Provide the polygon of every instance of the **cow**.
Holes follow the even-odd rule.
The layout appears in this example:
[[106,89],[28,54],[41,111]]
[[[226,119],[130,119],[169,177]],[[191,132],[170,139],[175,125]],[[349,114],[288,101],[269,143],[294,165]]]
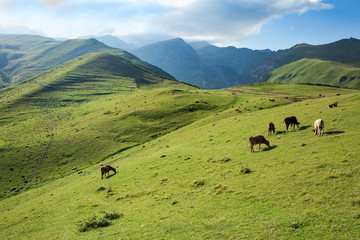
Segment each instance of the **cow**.
[[267,126],[268,130],[268,136],[272,134],[270,133],[274,133],[275,135],[275,127],[273,123],[274,122],[269,122]]
[[296,124],[299,129],[299,124],[300,124],[297,120],[295,116],[293,116],[285,118],[283,122],[285,122],[286,128],[286,132],[288,132],[288,128],[290,124],[290,128],[291,130],[294,129],[295,131],[295,126]]
[[338,102],[337,102],[330,104],[326,107],[328,107],[328,109],[335,107],[337,107]]
[[103,179],[103,176],[107,174],[109,175],[109,172],[110,170],[114,172],[115,175],[116,173],[116,169],[112,167],[109,165],[104,165],[106,166],[102,166],[101,169],[101,179]]
[[251,152],[254,152],[253,146],[257,144],[259,144],[259,151],[260,149],[261,144],[266,144],[269,148],[270,146],[269,140],[268,142],[264,137],[265,136],[259,135],[256,136],[253,136],[249,138],[249,146],[251,150]]
[[317,119],[314,123],[314,128],[311,130],[314,132],[314,136],[316,136],[317,133],[319,135],[317,136],[323,135],[324,123],[325,122],[321,119]]

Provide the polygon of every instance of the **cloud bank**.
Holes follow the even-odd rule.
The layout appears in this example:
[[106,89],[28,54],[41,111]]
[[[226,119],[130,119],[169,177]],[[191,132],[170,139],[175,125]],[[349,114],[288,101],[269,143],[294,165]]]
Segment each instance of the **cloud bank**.
[[90,1],[84,0],[30,0],[26,1],[16,0],[2,0],[0,4],[0,31],[4,31],[12,26],[23,26],[23,29],[39,29],[47,35],[53,37],[65,37],[72,38],[85,35],[93,35],[108,29],[113,29],[113,34],[121,36],[157,36],[180,37],[191,40],[205,40],[224,44],[237,42],[249,36],[259,33],[263,24],[275,18],[279,18],[287,14],[296,13],[300,14],[313,10],[329,9],[333,7],[322,0],[175,0],[171,1],[165,0],[94,0]]

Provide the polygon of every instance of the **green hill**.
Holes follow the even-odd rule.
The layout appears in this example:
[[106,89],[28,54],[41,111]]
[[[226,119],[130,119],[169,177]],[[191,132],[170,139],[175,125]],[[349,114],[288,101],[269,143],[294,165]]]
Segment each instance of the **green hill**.
[[[234,100],[225,96],[207,95],[197,92],[197,88],[169,79],[165,79],[134,64],[121,57],[107,53],[91,53],[77,58],[50,70],[22,83],[16,84],[0,90],[0,129],[1,133],[0,144],[0,174],[2,179],[0,187],[2,196],[17,193],[32,186],[70,173],[103,160],[109,156],[126,149],[143,143],[186,125],[206,115],[213,113],[229,105]],[[15,169],[14,174],[8,175],[10,169]]]
[[[49,182],[39,181],[40,186],[0,201],[0,237],[8,239],[35,239],[40,238],[63,239],[263,239],[360,239],[359,218],[360,214],[359,185],[359,130],[356,124],[360,111],[358,107],[360,99],[359,91],[319,86],[296,85],[258,84],[218,91],[194,89],[171,81],[178,86],[168,88],[138,89],[124,95],[103,95],[93,96],[93,101],[85,104],[75,103],[78,108],[71,110],[70,105],[57,107],[47,117],[62,116],[66,121],[57,117],[52,128],[48,131],[49,136],[35,131],[31,139],[23,138],[15,140],[17,135],[28,136],[29,126],[34,126],[37,121],[44,127],[45,117],[37,117],[33,108],[25,108],[1,119],[2,132],[7,131],[1,138],[1,154],[13,147],[13,153],[27,149],[13,157],[13,161],[24,153],[29,160],[37,142],[46,156],[39,164],[40,168],[34,175],[44,176],[43,171],[52,171],[48,162],[64,155],[56,168],[60,168],[64,162],[75,169],[67,176],[55,174],[59,179]],[[140,135],[156,131],[155,126],[163,128],[166,123],[169,130],[127,150],[116,152],[108,147],[113,141],[118,145],[114,149],[125,148],[121,143],[133,131],[140,131]],[[260,152],[256,146],[254,154],[248,148],[248,137],[262,133],[270,142],[270,148],[263,146]],[[2,181],[8,176],[11,181],[18,175],[27,175],[21,170],[22,164],[3,165],[6,171],[1,173]],[[299,129],[286,133],[282,122],[285,117],[296,115],[301,124]],[[106,162],[117,168],[117,174],[100,180],[100,165]],[[311,130],[313,122],[321,117],[325,122],[324,137],[315,137]],[[266,124],[273,120],[277,131],[275,135],[267,136]],[[197,119],[179,128],[171,127],[172,122],[182,123],[187,118]],[[87,159],[93,163],[104,160],[95,165],[85,163],[80,171],[79,165]],[[338,108],[327,109],[327,104],[338,101]],[[32,112],[33,121],[25,111]],[[128,118],[129,122],[119,121]]]
[[1,85],[6,85],[23,81],[27,79],[77,57],[92,52],[107,52],[118,55],[145,69],[158,74],[167,78],[173,78],[169,74],[158,68],[142,61],[126,51],[110,47],[94,39],[79,39],[63,41],[56,41],[52,39],[38,36],[28,35],[12,35],[0,34],[0,70],[7,76],[7,80]]
[[279,51],[277,56],[273,60],[276,64],[280,66],[305,58],[318,59],[338,62],[346,64],[350,64],[360,66],[360,61],[359,57],[360,53],[360,39],[350,38],[348,39],[344,39],[331,43],[319,45],[301,44],[296,45],[289,49]]
[[303,59],[298,61],[285,65],[270,72],[268,74],[269,79],[268,82],[288,84],[306,83],[313,84],[318,84],[336,86],[340,87],[355,88],[360,88],[360,68],[349,65],[343,64],[336,62],[328,61],[324,61],[316,59]]
[[195,49],[181,39],[174,39],[159,42],[145,46],[136,50],[135,54],[141,58],[155,65],[160,67],[174,76],[179,80],[193,84],[203,88],[213,88],[217,89],[253,83],[266,81],[269,72],[285,65],[305,58],[312,59],[319,59],[325,61],[331,61],[360,67],[360,40],[352,38],[325,44],[319,45],[299,44],[289,49],[275,51],[267,50],[254,50],[245,48],[227,47],[219,47],[208,44],[202,47],[195,47]]

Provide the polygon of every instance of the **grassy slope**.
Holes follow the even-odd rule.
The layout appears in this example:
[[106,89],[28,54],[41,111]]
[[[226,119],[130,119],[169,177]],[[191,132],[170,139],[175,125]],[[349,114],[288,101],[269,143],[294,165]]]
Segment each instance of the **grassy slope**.
[[330,61],[324,61],[316,59],[304,59],[285,65],[270,72],[269,75],[271,76],[268,82],[290,84],[303,83],[320,84],[343,87],[354,88],[360,88],[360,68],[349,65],[339,63]]
[[[108,156],[158,137],[175,129],[186,125],[202,117],[227,107],[234,100],[215,94],[208,94],[198,93],[196,88],[152,74],[114,55],[102,53],[83,56],[64,64],[23,83],[0,90],[0,107],[2,114],[0,118],[0,156],[1,160],[0,174],[1,182],[0,187],[2,196],[17,193],[38,184],[42,184],[50,179],[60,177],[101,161]],[[202,102],[195,105],[195,101],[207,100],[207,104]]]
[[1,83],[2,75],[0,71],[0,87],[13,83],[21,82],[27,79],[77,57],[92,52],[109,52],[121,56],[125,59],[142,68],[167,78],[172,78],[169,74],[158,68],[142,61],[126,51],[110,47],[94,39],[79,39],[63,41],[56,41],[52,39],[38,36],[28,35],[14,35],[0,34],[0,69],[5,73],[9,81]]
[[[357,91],[313,86],[287,86],[272,84],[259,84],[236,89],[245,93],[215,91],[197,91],[202,96],[220,96],[237,99],[236,109],[242,104],[240,113],[231,107],[164,136],[108,158],[104,163],[109,163],[118,169],[118,174],[100,181],[99,165],[93,166],[40,187],[1,201],[0,208],[2,212],[0,224],[1,234],[8,239],[53,238],[70,239],[236,239],[244,238],[261,239],[360,239],[359,212],[359,130],[356,124],[360,111],[358,107],[360,96]],[[103,212],[114,211],[125,215],[108,227],[79,234],[76,228],[77,224],[94,215],[99,215]],[[267,133],[266,124],[273,120],[278,131],[276,135],[267,137],[271,145],[270,150],[263,145],[263,150],[251,153],[247,147],[248,136]],[[317,97],[320,93],[328,97],[307,100],[286,105],[268,101],[266,91],[285,96],[313,95]],[[286,134],[282,125],[283,117],[295,115],[301,123],[301,129]],[[314,137],[311,131],[312,125],[317,118],[325,120],[325,132],[323,137]],[[174,99],[168,99],[167,104],[176,104],[179,98],[186,97],[179,91]],[[339,101],[339,107],[327,110],[326,105],[335,101]],[[170,93],[163,92],[153,96],[152,100]],[[255,111],[254,105],[268,108],[260,111]],[[252,173],[244,174],[244,169],[250,169]],[[280,106],[269,109],[274,103]],[[243,105],[252,110],[244,110]],[[103,186],[105,191],[98,191]]]

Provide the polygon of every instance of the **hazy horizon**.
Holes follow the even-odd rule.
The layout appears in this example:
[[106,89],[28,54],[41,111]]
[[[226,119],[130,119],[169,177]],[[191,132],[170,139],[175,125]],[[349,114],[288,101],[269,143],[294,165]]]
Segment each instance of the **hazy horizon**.
[[58,39],[66,38],[71,39],[92,35],[113,35],[128,43],[132,43],[138,46],[179,37],[188,42],[195,41],[205,41],[218,46],[227,46],[244,47],[252,49],[267,49],[276,50],[289,48],[299,43],[306,43],[316,45],[327,43],[350,37],[360,38],[360,33],[358,29],[360,18],[356,12],[360,5],[357,0],[304,0],[300,1],[288,0],[243,0],[239,1],[229,0],[220,1],[212,0],[175,0],[171,1],[161,0],[95,0],[90,2],[83,0],[31,0],[27,1],[15,0],[5,0],[0,3],[0,33],[35,34]]

